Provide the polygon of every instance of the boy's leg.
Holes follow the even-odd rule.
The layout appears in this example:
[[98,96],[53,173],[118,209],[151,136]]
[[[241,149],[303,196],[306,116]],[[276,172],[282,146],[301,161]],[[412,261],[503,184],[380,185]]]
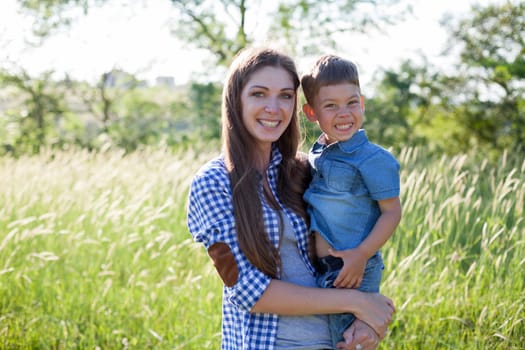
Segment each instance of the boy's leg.
[[[332,314],[328,316],[328,323],[330,330],[330,335],[332,339],[332,344],[334,349],[336,349],[337,345],[340,341],[344,341],[343,337],[343,333],[352,323],[355,319],[354,315],[350,314]],[[334,282],[338,275],[340,270],[331,270],[317,276],[317,286],[324,288],[334,288]]]
[[[335,259],[340,260],[339,258],[331,257],[327,259],[325,258],[318,260],[318,274],[316,278],[317,285],[322,288],[334,288],[334,283],[340,270],[341,269],[336,267],[340,264],[334,263]],[[329,326],[333,348],[336,349],[336,344],[341,341],[343,341],[343,333],[350,325],[354,321],[343,316],[349,316],[355,318],[352,314],[328,314]],[[342,265],[342,259],[341,261],[341,267]],[[348,322],[348,326],[344,326],[347,324]]]
[[[336,344],[341,341],[344,341],[343,333],[352,323],[355,319],[354,314],[329,314],[328,317],[329,323],[329,327],[333,348],[336,349]],[[333,284],[340,270],[334,270],[323,273],[317,276],[317,283],[319,287],[326,288],[334,288]]]
[[368,260],[366,265],[365,270],[361,284],[358,290],[365,292],[376,293],[380,292],[380,285],[384,268],[383,260],[380,252],[373,256]]
[[[368,260],[367,263],[361,284],[358,290],[365,292],[375,293],[379,292],[379,288],[382,276],[382,272],[384,268],[382,257],[380,253],[378,253]],[[346,329],[353,323],[356,318],[353,314],[346,313],[344,314],[330,314],[328,318],[329,320],[329,328],[334,349],[336,348],[336,344],[341,341],[344,341],[343,334]],[[320,287],[327,288],[334,288],[333,284],[340,270],[331,270],[317,276],[317,282]]]
[[335,350],[338,342],[344,341],[343,333],[349,328],[356,319],[354,315],[350,313],[346,313],[342,314],[330,314],[328,318],[329,320],[329,326],[331,337],[332,343]]

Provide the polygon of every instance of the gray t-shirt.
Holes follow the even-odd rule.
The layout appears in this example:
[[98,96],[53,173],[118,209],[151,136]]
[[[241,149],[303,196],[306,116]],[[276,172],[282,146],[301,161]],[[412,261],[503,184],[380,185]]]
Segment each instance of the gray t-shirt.
[[[328,317],[325,315],[311,315],[309,316],[279,316],[279,320],[276,349],[281,350],[309,350],[330,349],[332,345],[328,325]],[[297,239],[292,226],[288,218],[282,214],[284,230],[280,250],[283,268],[281,280],[305,286],[316,287],[315,277],[309,271],[301,258],[297,245]]]

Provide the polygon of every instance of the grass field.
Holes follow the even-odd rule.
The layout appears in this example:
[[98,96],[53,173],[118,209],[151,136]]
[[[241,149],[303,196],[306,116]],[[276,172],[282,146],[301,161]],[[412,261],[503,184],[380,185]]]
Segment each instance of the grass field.
[[[19,159],[0,158],[0,349],[218,349],[220,342],[221,285],[202,247],[192,242],[185,226],[185,201],[191,176],[212,154],[188,150],[177,153],[157,150],[137,152],[127,156],[114,152],[92,154],[82,151],[43,154]],[[383,251],[386,267],[382,292],[395,300],[398,311],[389,334],[379,349],[525,349],[525,162],[520,154],[505,154],[495,163],[467,155],[432,157],[410,147],[397,156],[402,164],[402,196],[404,216],[400,226]]]

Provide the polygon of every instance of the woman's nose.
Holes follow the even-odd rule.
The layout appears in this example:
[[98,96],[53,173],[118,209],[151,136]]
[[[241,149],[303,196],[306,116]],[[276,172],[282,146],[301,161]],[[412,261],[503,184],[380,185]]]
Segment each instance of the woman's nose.
[[274,114],[278,113],[279,109],[278,104],[275,100],[271,99],[267,104],[265,107],[265,112],[269,114]]

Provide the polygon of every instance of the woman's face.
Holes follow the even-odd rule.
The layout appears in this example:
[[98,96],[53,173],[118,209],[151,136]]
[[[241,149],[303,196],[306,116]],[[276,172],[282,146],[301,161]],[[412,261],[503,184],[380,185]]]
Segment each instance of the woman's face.
[[272,142],[277,141],[287,128],[292,118],[296,100],[296,92],[292,78],[288,72],[284,69],[279,67],[266,66],[254,72],[244,87],[241,93],[242,117],[244,125],[250,134],[256,141],[262,150],[270,151]]

